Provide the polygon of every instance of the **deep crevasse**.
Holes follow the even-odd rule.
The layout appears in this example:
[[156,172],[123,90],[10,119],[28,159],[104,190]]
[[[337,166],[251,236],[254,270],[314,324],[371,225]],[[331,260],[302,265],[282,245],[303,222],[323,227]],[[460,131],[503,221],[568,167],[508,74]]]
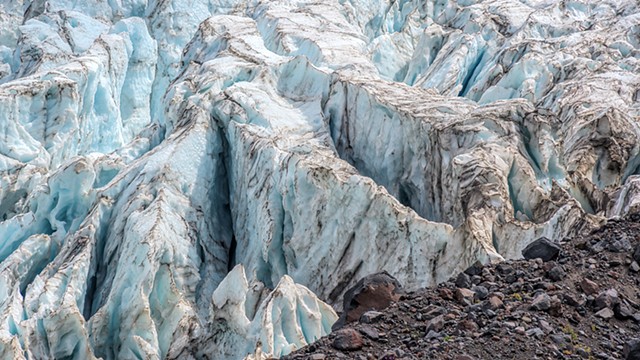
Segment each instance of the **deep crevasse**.
[[489,0],[485,1],[172,1],[51,1],[3,1],[0,6],[0,291],[0,353],[3,358],[260,358],[283,355],[326,334],[337,317],[332,307],[348,287],[365,274],[386,270],[410,288],[432,285],[475,262],[517,257],[529,242],[542,235],[557,239],[586,230],[606,218],[636,211],[640,98],[640,10],[634,1]]

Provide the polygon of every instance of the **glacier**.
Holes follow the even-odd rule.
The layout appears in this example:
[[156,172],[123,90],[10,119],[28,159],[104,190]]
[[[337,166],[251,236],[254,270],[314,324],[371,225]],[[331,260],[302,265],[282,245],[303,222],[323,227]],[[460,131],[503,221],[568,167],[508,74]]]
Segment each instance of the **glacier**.
[[521,257],[521,250],[538,237],[560,239],[584,232],[610,219],[640,211],[640,5],[634,0],[327,0],[121,0],[0,0],[0,331],[1,359],[263,359],[284,355],[329,333],[346,290],[365,275],[385,270],[409,289],[434,285],[473,264]]

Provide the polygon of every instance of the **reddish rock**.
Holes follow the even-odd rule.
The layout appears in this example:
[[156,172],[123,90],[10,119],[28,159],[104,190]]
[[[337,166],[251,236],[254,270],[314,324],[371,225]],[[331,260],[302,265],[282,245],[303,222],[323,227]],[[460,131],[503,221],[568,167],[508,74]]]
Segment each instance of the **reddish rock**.
[[454,296],[453,292],[450,289],[446,288],[440,288],[438,290],[440,297],[446,300],[453,300]]
[[332,346],[336,349],[344,351],[353,351],[361,349],[363,346],[363,341],[361,336],[359,332],[353,329],[344,329],[336,332],[335,337],[333,341]]
[[599,286],[594,282],[586,278],[585,279],[584,278],[580,284],[580,285],[582,289],[585,294],[590,295],[596,294],[599,290]]
[[347,323],[357,321],[365,312],[373,310],[382,310],[388,307],[391,303],[399,300],[401,292],[401,286],[399,282],[386,272],[379,273],[367,276],[359,281],[356,285],[348,290],[345,294],[343,304],[343,314],[333,326],[333,330],[339,329]]
[[473,332],[478,330],[479,328],[477,324],[474,321],[470,320],[462,320],[458,325],[458,327],[460,330]]
[[472,303],[474,298],[475,294],[474,292],[468,289],[462,288],[458,288],[457,290],[456,288],[455,296],[456,300],[462,303]]
[[497,296],[495,295],[490,295],[487,302],[487,308],[491,310],[495,311],[503,307],[504,305],[503,301]]

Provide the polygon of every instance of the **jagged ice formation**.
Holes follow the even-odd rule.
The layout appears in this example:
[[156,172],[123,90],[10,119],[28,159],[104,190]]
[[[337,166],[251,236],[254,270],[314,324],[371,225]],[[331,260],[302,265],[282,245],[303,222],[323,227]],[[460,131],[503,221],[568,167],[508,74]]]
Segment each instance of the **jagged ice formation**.
[[429,0],[234,1],[230,0],[16,1],[0,1],[0,352],[2,359],[102,359],[159,358],[259,359],[285,354],[326,334],[337,317],[332,308],[349,286],[366,274],[386,270],[410,289],[435,284],[477,260],[490,261],[519,257],[521,249],[541,235],[557,239],[588,229],[607,218],[639,211],[640,198],[640,5],[634,0]]

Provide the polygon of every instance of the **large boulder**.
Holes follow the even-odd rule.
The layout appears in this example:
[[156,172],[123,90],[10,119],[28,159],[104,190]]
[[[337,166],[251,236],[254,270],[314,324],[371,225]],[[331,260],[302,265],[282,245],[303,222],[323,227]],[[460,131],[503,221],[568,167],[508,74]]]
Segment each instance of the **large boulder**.
[[636,338],[631,340],[625,344],[623,352],[626,360],[640,360],[640,338]]
[[545,237],[541,237],[528,245],[522,252],[523,257],[528,260],[533,259],[539,258],[546,262],[557,258],[559,254],[560,250],[560,246],[549,239]]
[[346,324],[352,322],[357,321],[365,312],[373,310],[381,310],[386,308],[393,302],[398,301],[402,292],[400,283],[393,277],[385,271],[375,274],[369,275],[362,279],[346,292],[343,301],[343,312],[339,319],[333,326],[333,330],[339,329]]

